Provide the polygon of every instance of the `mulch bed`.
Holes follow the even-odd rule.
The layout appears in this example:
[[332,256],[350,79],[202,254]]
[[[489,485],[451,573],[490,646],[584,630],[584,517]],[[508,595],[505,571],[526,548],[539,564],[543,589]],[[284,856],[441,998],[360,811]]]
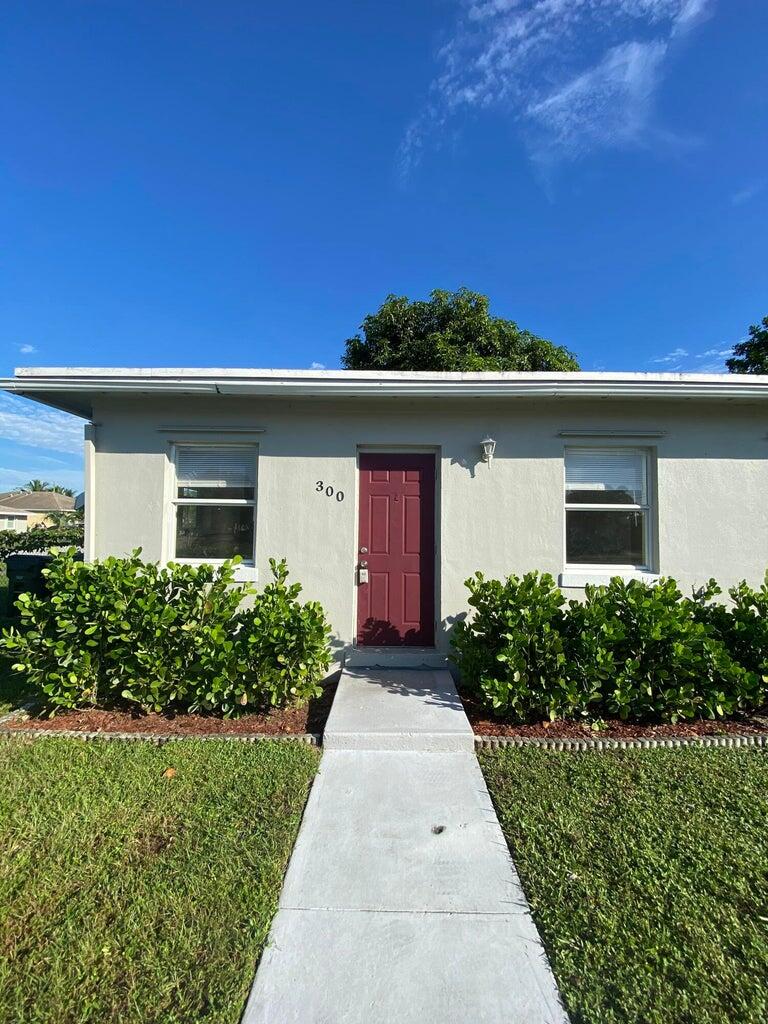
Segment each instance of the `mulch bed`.
[[674,724],[625,722],[619,719],[604,719],[605,727],[595,731],[587,724],[565,720],[543,721],[523,724],[511,723],[491,716],[467,695],[461,694],[465,710],[475,734],[489,736],[571,739],[603,738],[614,739],[659,739],[667,737],[690,737],[720,735],[750,735],[768,732],[768,708],[764,714],[717,720],[702,720],[680,721]]
[[29,730],[97,732],[110,733],[141,733],[161,736],[232,735],[266,734],[271,735],[322,733],[338,684],[334,681],[325,686],[321,697],[313,699],[306,706],[246,713],[234,718],[227,719],[211,714],[196,714],[183,711],[145,714],[132,708],[122,708],[111,710],[61,710],[53,719],[36,717],[33,713],[26,719],[13,719],[3,723],[2,728],[20,731]]
[[[33,713],[26,719],[12,719],[2,723],[2,728],[18,731],[31,730],[118,733],[139,733],[161,736],[230,735],[298,735],[307,733],[322,734],[336,691],[337,681],[325,685],[321,697],[313,699],[305,706],[246,713],[230,720],[211,714],[194,714],[181,711],[145,714],[131,707],[106,710],[85,709],[59,712],[54,719],[38,717]],[[682,721],[677,723],[631,723],[616,719],[605,719],[605,727],[595,731],[587,724],[564,720],[512,723],[491,716],[469,696],[461,694],[465,710],[475,734],[489,736],[571,739],[601,738],[620,739],[711,736],[716,735],[748,735],[768,732],[768,708],[761,714],[715,721],[707,720]]]

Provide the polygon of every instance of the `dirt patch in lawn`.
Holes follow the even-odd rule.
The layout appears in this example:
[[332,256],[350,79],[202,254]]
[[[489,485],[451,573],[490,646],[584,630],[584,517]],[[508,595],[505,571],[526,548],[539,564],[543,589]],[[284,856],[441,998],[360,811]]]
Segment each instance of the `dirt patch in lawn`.
[[118,733],[140,733],[175,736],[268,734],[273,735],[322,733],[333,701],[337,685],[335,681],[326,685],[321,696],[313,699],[305,706],[246,713],[234,718],[227,719],[211,714],[196,714],[180,711],[145,714],[131,708],[117,708],[109,710],[84,709],[58,712],[54,719],[38,717],[33,714],[24,719],[16,719],[3,723],[3,727],[19,731],[44,729],[53,733],[63,731]]
[[562,739],[611,738],[618,739],[680,737],[691,737],[717,735],[746,735],[768,733],[768,709],[760,714],[729,719],[680,721],[674,724],[625,722],[619,719],[604,719],[605,727],[597,730],[586,724],[567,720],[543,721],[522,724],[506,722],[488,715],[488,712],[466,695],[461,694],[464,708],[476,735]]

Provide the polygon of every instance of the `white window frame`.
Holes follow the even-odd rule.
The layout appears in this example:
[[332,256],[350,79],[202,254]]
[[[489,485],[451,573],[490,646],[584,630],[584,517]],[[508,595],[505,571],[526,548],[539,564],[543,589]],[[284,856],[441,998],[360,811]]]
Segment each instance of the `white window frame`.
[[[592,582],[591,576],[609,577],[614,576],[653,576],[653,544],[654,540],[653,517],[655,505],[654,480],[651,470],[651,449],[635,446],[609,446],[569,445],[564,449],[563,466],[563,549],[565,570],[561,578],[561,585],[581,585],[585,582]],[[578,511],[612,511],[641,512],[643,523],[643,545],[646,564],[586,563],[569,562],[567,555],[567,512]],[[641,456],[644,504],[604,503],[573,503],[566,500],[567,483],[566,456],[573,452],[587,452],[604,454],[631,453]]]
[[[224,558],[185,558],[176,556],[177,526],[177,507],[184,505],[226,505],[251,507],[253,511],[253,548],[250,558],[245,558],[236,569],[234,577],[238,580],[256,580],[256,548],[258,468],[259,445],[219,441],[206,439],[205,441],[180,441],[172,443],[170,457],[172,471],[171,498],[169,504],[169,561],[184,564],[200,565],[207,564],[218,566],[229,560]],[[197,447],[229,449],[235,448],[248,450],[252,453],[254,468],[254,499],[216,498],[179,498],[178,493],[178,459],[181,448]]]

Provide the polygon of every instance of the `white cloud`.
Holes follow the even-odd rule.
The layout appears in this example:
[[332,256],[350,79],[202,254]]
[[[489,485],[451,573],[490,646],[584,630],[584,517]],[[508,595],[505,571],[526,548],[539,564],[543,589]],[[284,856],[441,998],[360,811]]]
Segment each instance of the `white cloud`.
[[31,354],[36,352],[36,346],[29,344],[23,344],[19,346],[19,350],[21,354]]
[[310,365],[310,369],[315,370],[322,370],[326,368],[324,364],[320,362],[314,361]]
[[545,128],[548,134],[547,149],[552,147],[575,154],[590,148],[595,144],[608,146],[638,142],[647,125],[651,99],[661,64],[666,54],[667,44],[659,41],[647,43],[630,42],[610,49],[599,64],[583,73],[543,100],[528,107],[526,113]]
[[700,354],[699,358],[716,357],[723,358],[723,359],[732,355],[733,347],[722,349],[709,349]]
[[61,466],[63,467],[68,465],[67,461],[62,459],[44,455],[36,455],[36,462],[43,463],[53,466]]
[[679,346],[663,356],[652,359],[650,363],[658,366],[665,371],[674,372],[680,371],[690,373],[726,373],[725,359],[732,354],[732,347],[724,348],[711,348],[699,353],[691,353]]
[[699,23],[712,15],[714,7],[714,0],[684,0],[673,23],[673,34],[681,34],[689,30]]
[[701,373],[724,373],[728,371],[724,361],[729,357],[733,355],[733,346],[726,348],[711,348],[702,352],[692,358],[691,364],[688,368],[688,372]]
[[730,197],[730,203],[734,206],[738,206],[749,202],[761,193],[765,188],[767,182],[763,179],[752,183],[734,192]]
[[400,172],[405,175],[418,163],[427,143],[438,142],[450,120],[463,112],[495,110],[505,113],[518,123],[534,158],[574,157],[591,149],[641,144],[648,137],[671,141],[671,132],[652,132],[653,101],[672,43],[712,12],[714,0],[460,0],[458,17],[452,35],[437,55],[438,68],[423,110],[406,129],[399,152]]
[[0,394],[0,438],[13,441],[27,446],[71,453],[81,453],[83,449],[83,421],[68,414],[51,409],[5,394]]
[[0,467],[0,493],[19,489],[31,479],[40,479],[71,488],[77,492],[83,490],[83,471],[76,469],[58,469],[54,472],[42,465],[38,465],[35,461],[31,461],[24,471],[10,468]]
[[651,362],[655,364],[679,364],[681,360],[688,356],[688,351],[679,347],[661,357],[652,359]]

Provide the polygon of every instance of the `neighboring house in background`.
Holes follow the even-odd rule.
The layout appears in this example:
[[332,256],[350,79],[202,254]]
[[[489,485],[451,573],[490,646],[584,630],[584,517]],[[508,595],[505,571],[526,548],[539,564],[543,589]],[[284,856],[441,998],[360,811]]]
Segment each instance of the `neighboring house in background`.
[[28,529],[28,525],[29,514],[25,511],[4,505],[0,505],[0,530],[13,530],[17,532],[24,532]]
[[74,511],[75,505],[75,499],[69,495],[48,491],[36,491],[20,492],[0,493],[0,504],[8,509],[16,510],[20,514],[26,514],[28,519],[27,526],[31,527],[41,525],[47,526],[52,524],[51,513]]
[[661,574],[675,577],[685,591],[714,577],[726,588],[742,578],[758,584],[768,561],[768,377],[732,375],[571,373],[439,373],[178,369],[25,369],[0,387],[94,421],[86,427],[86,558],[125,554],[140,546],[146,559],[213,563],[240,554],[239,578],[268,582],[268,557],[287,557],[292,576],[303,583],[306,597],[321,600],[333,627],[338,654],[371,660],[370,646],[383,648],[376,657],[405,664],[433,663],[446,657],[451,623],[468,610],[464,580],[477,570],[496,577],[535,569],[551,572],[569,597],[582,595],[585,583],[606,581],[613,575],[654,581]]

